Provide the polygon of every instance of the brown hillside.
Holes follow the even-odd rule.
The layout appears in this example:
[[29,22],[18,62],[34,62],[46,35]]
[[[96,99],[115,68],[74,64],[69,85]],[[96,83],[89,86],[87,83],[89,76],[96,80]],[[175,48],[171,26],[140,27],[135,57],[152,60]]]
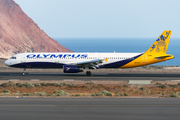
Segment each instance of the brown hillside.
[[8,58],[14,54],[24,52],[71,52],[70,50],[66,48],[61,45],[56,41],[48,36],[44,31],[39,28],[37,24],[22,11],[18,4],[17,4],[12,0],[0,0],[0,57],[7,58]]

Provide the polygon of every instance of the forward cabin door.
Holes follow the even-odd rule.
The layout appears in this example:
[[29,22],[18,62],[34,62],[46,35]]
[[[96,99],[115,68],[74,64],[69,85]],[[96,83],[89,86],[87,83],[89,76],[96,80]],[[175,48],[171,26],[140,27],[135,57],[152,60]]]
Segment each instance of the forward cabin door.
[[59,62],[59,58],[55,58],[55,63],[58,64]]

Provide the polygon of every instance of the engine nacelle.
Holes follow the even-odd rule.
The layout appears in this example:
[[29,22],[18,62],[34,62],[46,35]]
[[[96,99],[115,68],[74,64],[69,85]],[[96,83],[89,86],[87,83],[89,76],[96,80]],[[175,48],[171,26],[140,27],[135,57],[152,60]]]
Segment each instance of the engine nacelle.
[[77,66],[71,65],[64,65],[63,68],[63,72],[66,73],[74,73],[83,72],[83,70]]

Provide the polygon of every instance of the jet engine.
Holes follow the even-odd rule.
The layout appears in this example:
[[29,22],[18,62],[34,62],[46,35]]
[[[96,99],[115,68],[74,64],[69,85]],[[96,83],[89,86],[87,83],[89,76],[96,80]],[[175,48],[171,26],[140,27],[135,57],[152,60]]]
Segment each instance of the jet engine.
[[74,73],[83,72],[83,71],[80,67],[73,65],[64,65],[63,68],[63,72],[66,73]]

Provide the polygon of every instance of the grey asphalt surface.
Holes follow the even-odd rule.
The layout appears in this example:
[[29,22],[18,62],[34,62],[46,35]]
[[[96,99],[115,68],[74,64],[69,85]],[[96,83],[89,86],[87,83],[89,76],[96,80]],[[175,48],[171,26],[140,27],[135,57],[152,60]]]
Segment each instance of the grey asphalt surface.
[[135,74],[137,73],[93,73],[92,76],[86,76],[85,73],[70,74],[60,73],[38,73],[32,72],[26,73],[25,77],[24,75],[23,77],[21,72],[0,72],[0,80],[10,80],[14,79],[19,80],[30,80],[34,79],[43,80],[64,80],[68,79],[75,80],[82,80],[86,81],[95,80],[112,80],[116,81],[131,80],[152,80],[156,81],[173,80],[180,80],[180,74],[169,73],[153,74],[148,74],[142,73],[144,74],[139,73]]
[[69,98],[24,98],[23,100],[14,98],[0,98],[0,118],[3,120],[54,120],[58,119],[65,120],[93,120],[91,119],[98,120],[178,120],[180,117],[180,98]]

